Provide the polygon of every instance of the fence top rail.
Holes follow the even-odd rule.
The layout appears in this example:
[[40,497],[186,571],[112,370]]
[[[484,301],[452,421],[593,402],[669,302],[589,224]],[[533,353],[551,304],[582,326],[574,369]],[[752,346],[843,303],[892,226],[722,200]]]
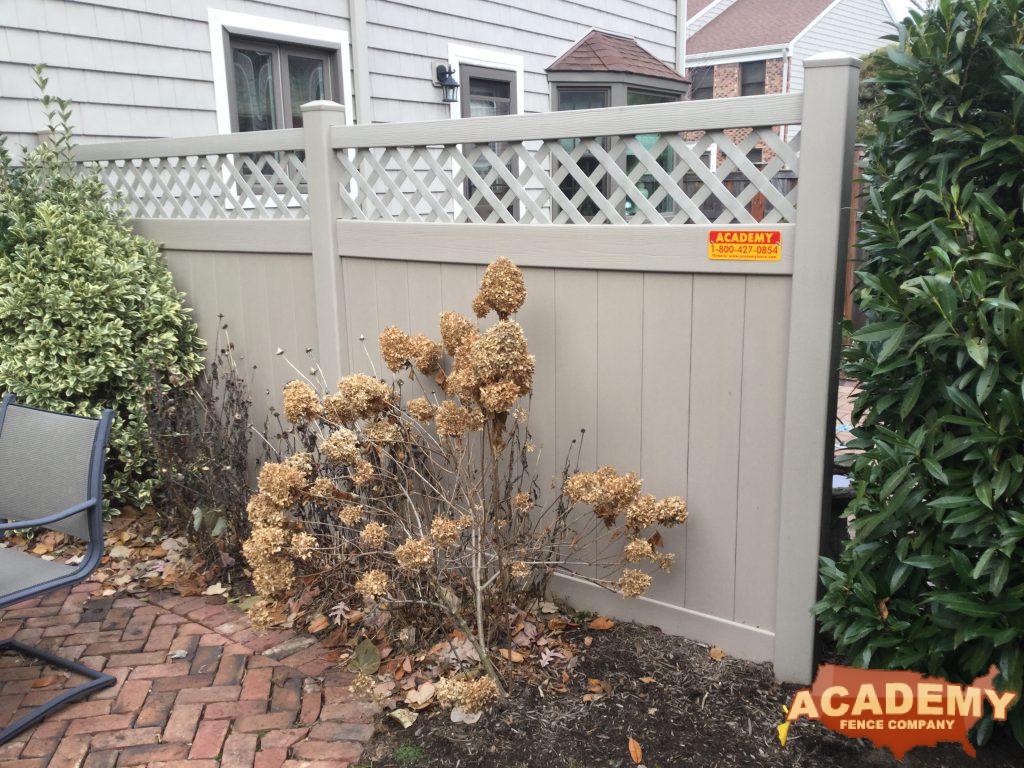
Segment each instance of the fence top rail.
[[354,148],[443,145],[540,140],[572,137],[585,138],[611,135],[665,133],[731,128],[770,126],[798,124],[802,119],[803,94],[787,94],[677,102],[649,105],[451,120],[331,127],[331,145],[335,148]]
[[261,152],[298,150],[303,148],[302,128],[274,130],[177,138],[136,140],[120,142],[81,145],[75,148],[75,159],[80,162],[216,155],[240,152]]

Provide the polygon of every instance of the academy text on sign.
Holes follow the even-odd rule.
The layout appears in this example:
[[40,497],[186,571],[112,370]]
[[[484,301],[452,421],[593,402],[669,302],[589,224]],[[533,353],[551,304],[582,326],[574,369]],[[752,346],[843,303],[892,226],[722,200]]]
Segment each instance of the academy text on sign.
[[913,672],[868,670],[832,665],[821,665],[812,688],[797,691],[787,711],[787,723],[803,717],[821,722],[829,729],[853,738],[867,738],[877,747],[888,747],[900,761],[908,750],[917,746],[933,746],[942,741],[959,742],[970,756],[976,753],[967,736],[968,731],[984,716],[986,702],[991,708],[993,719],[1003,722],[1007,717],[1007,710],[1018,696],[1018,692],[997,690],[994,682],[999,670],[993,665],[986,675],[965,686]]
[[781,260],[781,232],[777,230],[711,230],[708,235],[709,258],[713,260],[775,261]]

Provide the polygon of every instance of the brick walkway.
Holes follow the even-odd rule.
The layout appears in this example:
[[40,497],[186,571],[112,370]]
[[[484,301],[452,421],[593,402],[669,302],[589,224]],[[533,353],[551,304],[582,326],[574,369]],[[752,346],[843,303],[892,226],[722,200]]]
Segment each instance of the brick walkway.
[[[96,585],[87,583],[0,611],[0,639],[16,638],[114,675],[118,683],[60,711],[0,749],[2,768],[112,768],[131,765],[158,768],[347,768],[355,762],[374,729],[377,707],[347,691],[352,678],[329,659],[329,652],[309,638],[287,631],[255,632],[242,612],[218,598],[153,593],[147,601],[124,597],[92,598]],[[69,683],[53,670],[10,655],[0,656],[0,725],[7,724]]]

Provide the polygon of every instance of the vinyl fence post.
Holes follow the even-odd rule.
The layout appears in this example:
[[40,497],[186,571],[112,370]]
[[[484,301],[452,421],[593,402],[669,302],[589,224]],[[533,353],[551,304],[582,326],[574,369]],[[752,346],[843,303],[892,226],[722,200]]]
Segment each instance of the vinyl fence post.
[[301,105],[313,265],[318,346],[316,357],[329,387],[333,387],[341,376],[348,371],[349,363],[347,325],[343,305],[343,281],[342,266],[337,247],[336,224],[340,202],[340,168],[331,146],[330,131],[331,125],[345,125],[345,111],[343,105],[330,101],[314,101]]
[[829,511],[840,339],[841,296],[848,241],[851,175],[860,60],[842,53],[821,53],[806,60],[795,245],[788,352],[774,649],[775,677],[786,682],[809,682],[813,674],[815,623],[811,610],[816,600],[822,516]]

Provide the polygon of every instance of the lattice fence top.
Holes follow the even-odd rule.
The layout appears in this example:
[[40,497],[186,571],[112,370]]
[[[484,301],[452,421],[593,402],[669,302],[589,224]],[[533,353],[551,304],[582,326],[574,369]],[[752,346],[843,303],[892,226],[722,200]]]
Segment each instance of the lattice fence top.
[[700,133],[665,133],[466,144],[341,148],[335,153],[342,170],[342,218],[376,221],[563,224],[680,224],[795,223],[796,186],[799,173],[799,134],[787,143],[774,128],[764,127],[749,131],[711,130]]
[[226,219],[292,219],[309,217],[303,150],[158,157],[152,158],[85,161],[79,165],[84,169],[95,169],[112,192],[121,195],[131,216],[141,218]]

